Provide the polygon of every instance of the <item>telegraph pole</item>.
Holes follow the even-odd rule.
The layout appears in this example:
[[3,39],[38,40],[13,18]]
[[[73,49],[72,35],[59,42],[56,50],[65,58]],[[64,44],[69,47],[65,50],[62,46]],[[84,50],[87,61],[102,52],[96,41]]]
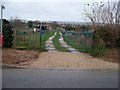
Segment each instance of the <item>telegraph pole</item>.
[[3,22],[3,9],[5,9],[5,8],[2,4],[1,6],[1,26],[0,24],[1,29],[0,33],[2,34],[2,30]]
[[4,9],[6,8],[2,5],[0,5],[1,9],[1,18],[0,22],[1,20],[0,27],[0,47],[2,47],[4,42],[3,37],[2,31],[4,30],[2,30],[3,28],[2,29],[3,23],[3,9]]

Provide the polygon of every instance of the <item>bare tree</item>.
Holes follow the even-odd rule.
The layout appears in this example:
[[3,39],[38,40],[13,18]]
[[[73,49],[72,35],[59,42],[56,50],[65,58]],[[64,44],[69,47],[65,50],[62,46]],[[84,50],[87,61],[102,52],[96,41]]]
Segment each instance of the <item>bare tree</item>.
[[92,27],[95,33],[95,36],[98,38],[103,40],[105,44],[108,44],[114,47],[116,44],[116,40],[118,39],[119,27],[118,29],[119,25],[120,13],[119,14],[120,8],[120,2],[99,2],[101,3],[94,2],[94,3],[90,5],[91,4],[87,4],[87,5],[91,11],[83,10],[86,12],[84,13],[87,18],[92,22]]

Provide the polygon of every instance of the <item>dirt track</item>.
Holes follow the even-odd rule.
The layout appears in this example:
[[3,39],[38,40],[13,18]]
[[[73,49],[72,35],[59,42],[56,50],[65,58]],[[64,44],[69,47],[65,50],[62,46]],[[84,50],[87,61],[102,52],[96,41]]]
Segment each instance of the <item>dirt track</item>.
[[2,56],[2,62],[6,64],[13,64],[19,66],[23,65],[27,65],[30,68],[35,68],[52,69],[118,69],[118,65],[117,63],[113,63],[106,61],[104,61],[100,59],[94,58],[89,55],[85,53],[78,53],[62,52],[53,51],[49,52],[44,52],[40,53],[33,51],[24,51],[12,49],[3,49]]
[[36,61],[32,61],[30,65],[29,66],[29,67],[36,68],[55,69],[55,68],[68,69],[118,69],[118,64],[116,63],[112,63],[98,59],[92,57],[85,53],[74,53],[64,52],[60,52],[54,51],[56,52],[44,52],[40,54],[38,59]]

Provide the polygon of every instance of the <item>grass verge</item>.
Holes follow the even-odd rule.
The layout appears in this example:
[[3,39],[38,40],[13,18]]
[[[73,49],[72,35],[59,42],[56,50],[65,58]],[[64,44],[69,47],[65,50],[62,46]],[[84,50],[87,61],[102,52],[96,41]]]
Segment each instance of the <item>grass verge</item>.
[[59,41],[60,35],[58,31],[55,37],[54,37],[52,41],[53,41],[54,47],[55,45],[56,50],[64,52],[69,50],[61,46],[60,42]]
[[93,49],[89,51],[91,52],[89,52],[91,56],[95,57],[99,57],[104,56],[106,51],[107,51],[107,48],[106,47],[102,45],[99,45],[97,46]]

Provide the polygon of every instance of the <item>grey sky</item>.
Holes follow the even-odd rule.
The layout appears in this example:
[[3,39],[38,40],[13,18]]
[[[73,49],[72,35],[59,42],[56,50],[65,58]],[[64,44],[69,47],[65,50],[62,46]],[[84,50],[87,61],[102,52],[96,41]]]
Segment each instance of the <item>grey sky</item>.
[[86,18],[80,13],[84,13],[83,12],[85,6],[83,5],[86,3],[92,3],[94,1],[100,2],[101,1],[109,1],[107,0],[85,0],[82,2],[79,0],[43,0],[45,1],[39,0],[5,0],[1,3],[6,7],[4,11],[4,18],[10,19],[10,17],[17,17],[21,19],[31,20],[35,20],[50,21],[56,20],[59,21],[83,21],[85,20],[82,18]]

